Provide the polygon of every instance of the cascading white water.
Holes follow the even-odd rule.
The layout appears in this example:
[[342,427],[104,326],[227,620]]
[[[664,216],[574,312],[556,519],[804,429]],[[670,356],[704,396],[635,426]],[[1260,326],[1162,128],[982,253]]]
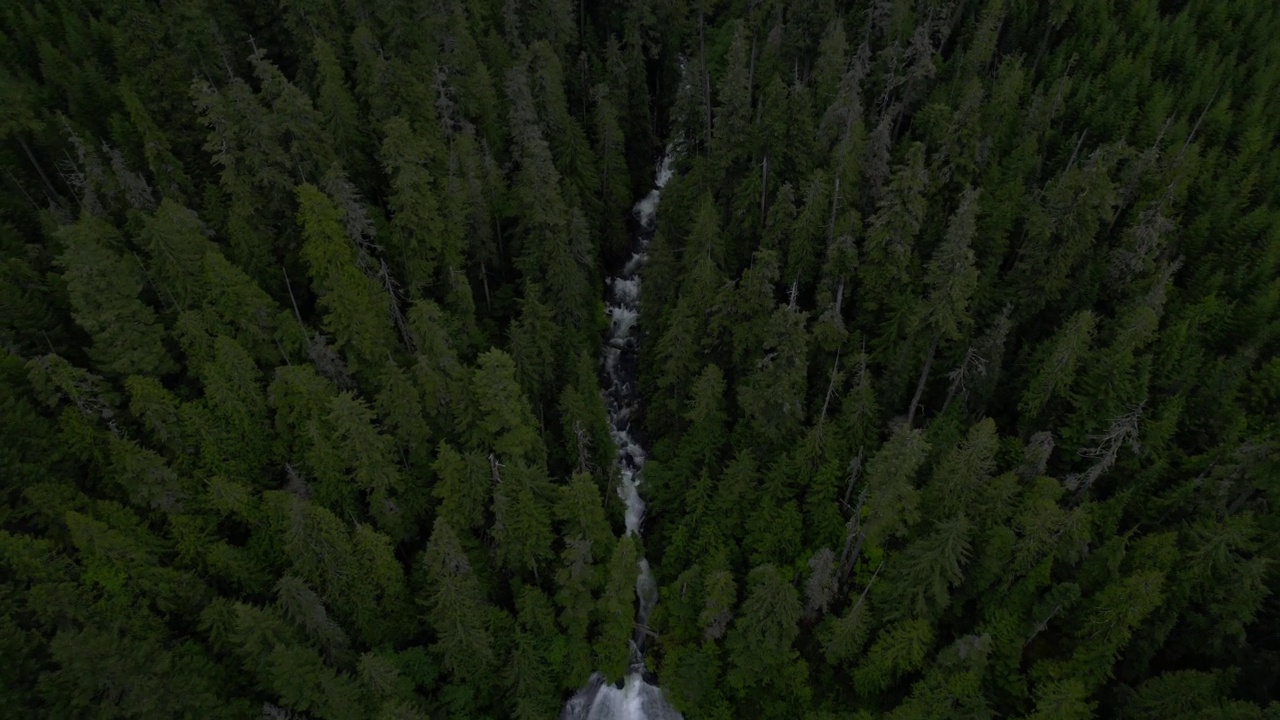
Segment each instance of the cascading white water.
[[[631,423],[637,410],[638,343],[641,282],[638,272],[645,262],[647,249],[654,232],[657,208],[662,189],[672,176],[672,155],[670,148],[660,161],[653,188],[634,208],[638,226],[633,253],[620,274],[607,280],[608,294],[607,312],[611,320],[610,333],[604,348],[604,364],[607,383],[604,390],[612,436],[617,448],[616,462],[620,473],[618,492],[626,507],[626,534],[640,536],[645,504],[639,492],[646,455],[632,431]],[[682,716],[664,700],[661,689],[644,680],[643,649],[644,633],[639,629],[632,643],[632,667],[621,688],[607,683],[600,673],[593,674],[586,685],[567,702],[561,714],[562,720],[682,720]],[[637,571],[637,624],[643,628],[657,599],[657,588],[646,559],[640,558]]]

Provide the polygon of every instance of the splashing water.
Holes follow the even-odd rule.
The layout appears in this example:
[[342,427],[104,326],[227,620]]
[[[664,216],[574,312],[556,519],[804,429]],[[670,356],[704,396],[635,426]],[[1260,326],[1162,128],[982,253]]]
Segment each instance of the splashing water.
[[603,675],[596,673],[591,676],[586,687],[581,690],[566,704],[562,716],[565,720],[583,718],[594,720],[682,720],[682,716],[666,702],[660,689],[647,683],[636,673],[629,675],[621,688],[606,684]]
[[[659,163],[653,189],[635,205],[634,211],[638,224],[634,251],[619,276],[607,279],[610,333],[604,349],[605,386],[604,390],[612,437],[617,448],[616,463],[621,474],[617,491],[626,506],[625,521],[627,535],[640,536],[646,506],[640,492],[646,453],[632,431],[631,421],[638,411],[637,389],[640,294],[642,285],[637,274],[647,258],[647,248],[653,236],[661,191],[673,175],[672,153],[669,148]],[[682,716],[665,701],[661,689],[645,681],[643,653],[647,620],[658,598],[657,587],[646,559],[640,558],[637,570],[637,631],[631,642],[632,660],[631,671],[620,686],[608,684],[600,673],[593,674],[585,686],[566,703],[561,714],[561,720],[682,720]]]

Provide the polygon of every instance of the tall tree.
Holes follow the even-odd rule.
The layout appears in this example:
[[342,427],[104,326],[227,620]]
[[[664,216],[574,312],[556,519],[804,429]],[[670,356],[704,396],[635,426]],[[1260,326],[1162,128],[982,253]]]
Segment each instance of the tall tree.
[[341,224],[341,215],[331,200],[312,184],[302,184],[297,188],[299,207],[298,220],[304,231],[303,255],[307,263],[320,304],[325,310],[324,327],[334,336],[337,349],[344,351],[352,371],[369,370],[380,366],[394,346],[392,326],[380,298],[380,288],[356,268],[354,250],[347,239]]
[[173,370],[175,365],[164,345],[164,331],[153,309],[140,298],[145,282],[137,262],[121,253],[123,243],[115,229],[103,220],[87,216],[58,232],[64,248],[57,260],[65,273],[68,297],[75,320],[92,338],[90,356],[101,371],[116,375],[161,375]]

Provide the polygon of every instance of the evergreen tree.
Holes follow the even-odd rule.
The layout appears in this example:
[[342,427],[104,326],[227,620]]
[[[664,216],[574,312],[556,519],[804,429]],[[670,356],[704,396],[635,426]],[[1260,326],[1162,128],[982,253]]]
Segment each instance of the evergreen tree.
[[98,370],[115,375],[163,375],[175,367],[164,345],[164,331],[153,309],[139,298],[145,284],[138,264],[120,253],[122,242],[117,232],[108,222],[92,217],[83,217],[80,221],[61,230],[58,236],[64,247],[57,261],[63,270],[73,318],[92,338],[89,354]]
[[625,536],[615,543],[608,565],[607,577],[597,608],[598,633],[594,643],[597,655],[597,665],[608,678],[614,679],[621,678],[629,669],[634,618],[634,599],[636,592],[638,549],[633,537]]
[[[0,161],[0,655],[1,717],[551,717],[584,682],[611,699],[658,692],[688,718],[1276,718],[1278,489],[1280,473],[1280,157],[1276,154],[1280,13],[1264,2],[1028,3],[875,1],[848,13],[828,0],[789,3],[293,1],[276,6],[182,0],[159,4],[15,0],[0,7]],[[618,273],[640,301],[606,311],[600,292]],[[610,322],[635,342],[601,347]]]
[[496,661],[494,641],[489,628],[495,610],[490,606],[453,529],[444,520],[436,520],[424,560],[426,571],[432,587],[427,599],[426,620],[435,631],[437,639],[431,648],[451,677],[459,683],[483,683],[483,675]]
[[387,122],[381,153],[383,167],[390,178],[392,194],[389,203],[392,213],[393,244],[388,249],[398,268],[402,269],[406,290],[411,298],[427,297],[426,291],[434,286],[441,269],[458,266],[461,260],[460,238],[450,238],[441,211],[439,197],[441,189],[439,180],[432,177],[431,168],[438,163],[442,149],[415,130],[404,117],[396,117]]
[[[752,570],[748,578],[749,585],[741,613],[734,621],[725,642],[733,660],[726,677],[732,693],[740,697],[750,697],[757,702],[762,702],[762,708],[768,716],[781,716],[790,703],[806,701],[809,692],[803,670],[793,645],[797,636],[801,609],[799,594],[773,565],[762,565]],[[775,694],[772,698],[759,692],[765,687],[773,687]]]

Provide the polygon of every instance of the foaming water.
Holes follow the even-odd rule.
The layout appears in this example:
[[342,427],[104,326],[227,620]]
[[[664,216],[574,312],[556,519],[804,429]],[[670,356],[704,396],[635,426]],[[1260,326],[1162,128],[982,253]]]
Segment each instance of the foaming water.
[[[637,384],[641,282],[638,273],[647,258],[647,249],[654,233],[657,210],[662,190],[673,175],[672,153],[669,149],[658,165],[653,189],[633,207],[638,226],[634,242],[634,251],[619,275],[607,280],[607,313],[610,320],[610,333],[603,352],[605,382],[604,393],[612,435],[617,451],[616,462],[620,477],[617,492],[626,506],[625,523],[627,535],[640,536],[646,505],[640,493],[646,454],[632,427],[632,421],[639,411]],[[593,674],[585,686],[566,703],[561,714],[562,720],[682,720],[682,716],[666,702],[660,688],[645,681],[643,653],[647,620],[658,598],[657,588],[646,559],[640,558],[637,569],[637,631],[631,642],[632,669],[620,686],[608,684],[600,673]]]
[[579,691],[565,706],[561,720],[591,719],[589,720],[683,720],[682,716],[665,701],[660,688],[647,683],[639,673],[633,673],[626,678],[621,688],[607,684],[601,674],[596,673],[591,676],[586,687]]

